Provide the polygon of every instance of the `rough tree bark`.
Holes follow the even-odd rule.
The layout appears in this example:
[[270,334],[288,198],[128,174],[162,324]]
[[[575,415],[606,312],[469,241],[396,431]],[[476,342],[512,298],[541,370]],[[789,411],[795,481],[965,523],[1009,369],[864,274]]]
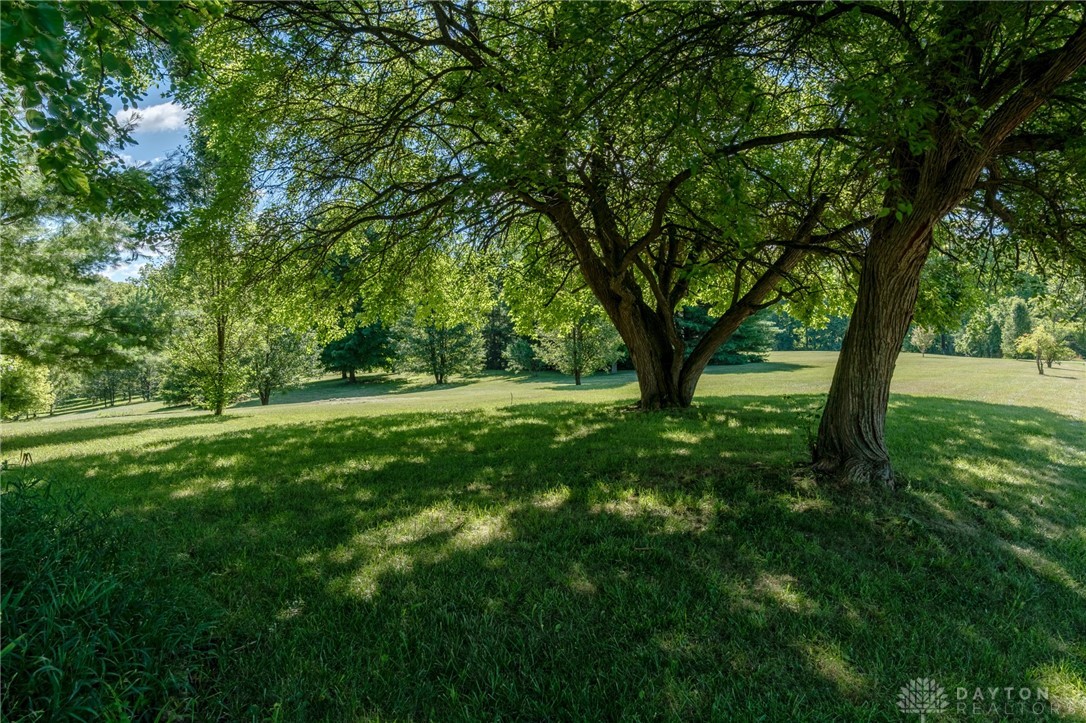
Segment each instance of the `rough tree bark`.
[[587,233],[576,218],[567,202],[557,201],[546,210],[577,256],[579,265],[588,286],[610,318],[627,348],[638,379],[641,409],[652,410],[689,407],[698,382],[713,355],[749,316],[781,299],[766,300],[809,251],[812,244],[840,237],[868,224],[866,219],[821,237],[814,234],[828,201],[825,194],[816,200],[777,256],[740,297],[737,286],[735,300],[688,355],[673,311],[685,294],[685,287],[669,278],[667,271],[658,274],[643,264],[637,266],[651,285],[652,302],[648,301],[627,267],[637,264],[635,252],[628,244],[617,261],[602,258],[592,250]]
[[880,483],[893,487],[894,476],[884,438],[890,381],[913,314],[921,271],[931,246],[931,228],[975,189],[980,172],[993,160],[1030,139],[1007,137],[1053,94],[1056,88],[1086,62],[1086,19],[1059,50],[1019,64],[1010,72],[976,83],[981,89],[974,104],[993,110],[975,131],[976,135],[964,132],[948,113],[933,126],[934,148],[917,157],[905,146],[896,149],[890,163],[902,185],[897,197],[888,192],[884,205],[891,208],[902,196],[912,202],[913,211],[899,222],[888,216],[875,223],[860,278],[857,300],[836,369],[813,452],[816,469],[852,483]]

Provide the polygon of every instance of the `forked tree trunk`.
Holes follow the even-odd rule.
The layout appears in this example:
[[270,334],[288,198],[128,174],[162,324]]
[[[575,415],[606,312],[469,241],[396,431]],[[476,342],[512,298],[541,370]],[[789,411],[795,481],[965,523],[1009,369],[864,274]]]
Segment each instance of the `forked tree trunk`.
[[626,345],[637,376],[640,394],[640,408],[646,410],[688,407],[691,398],[684,398],[681,393],[680,376],[684,359],[681,346],[677,349],[668,338],[671,332],[677,334],[677,330],[668,330],[666,322],[655,315],[648,308],[620,307],[618,318],[612,318]]
[[856,305],[846,334],[821,422],[814,455],[816,469],[855,482],[877,482],[893,486],[893,473],[884,437],[884,430],[890,385],[897,358],[911,323],[919,286],[920,274],[931,245],[930,225],[879,223],[874,229],[861,277]]

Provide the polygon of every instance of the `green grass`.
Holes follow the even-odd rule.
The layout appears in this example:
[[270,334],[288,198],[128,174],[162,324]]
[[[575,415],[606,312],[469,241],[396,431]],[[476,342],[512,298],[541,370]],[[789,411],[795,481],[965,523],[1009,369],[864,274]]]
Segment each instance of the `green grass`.
[[777,353],[769,364],[712,370],[701,383],[696,408],[680,413],[643,414],[623,410],[637,396],[632,374],[591,377],[581,389],[556,376],[485,375],[445,389],[400,377],[352,387],[327,379],[278,398],[270,407],[240,406],[221,418],[144,403],[4,426],[4,458],[32,449],[35,473],[63,489],[82,490],[123,525],[137,564],[170,565],[155,594],[184,596],[213,626],[215,655],[195,681],[195,719],[529,719],[908,720],[895,708],[899,688],[913,677],[933,677],[950,692],[951,710],[939,720],[975,719],[956,712],[955,687],[1044,687],[1069,718],[1086,720],[1086,378],[1082,362],[1068,363],[1041,378],[1028,362],[902,355],[889,412],[888,443],[906,487],[894,496],[814,485],[802,466],[832,369],[834,354]]

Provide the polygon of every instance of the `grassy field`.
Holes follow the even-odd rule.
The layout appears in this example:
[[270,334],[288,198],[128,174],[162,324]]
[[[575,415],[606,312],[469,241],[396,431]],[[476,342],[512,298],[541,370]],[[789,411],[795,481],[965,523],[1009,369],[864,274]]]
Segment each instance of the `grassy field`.
[[[901,355],[888,419],[888,442],[905,486],[896,495],[816,486],[802,467],[836,357],[829,353],[777,353],[769,363],[709,370],[692,410],[647,415],[625,410],[637,397],[632,373],[590,377],[580,389],[562,377],[491,374],[435,389],[417,378],[381,378],[352,388],[329,378],[274,399],[270,407],[242,403],[222,418],[150,403],[79,412],[3,427],[3,458],[32,450],[34,467],[5,477],[42,476],[58,490],[81,490],[124,531],[129,565],[143,568],[152,595],[175,602],[206,640],[172,712],[197,720],[528,719],[909,720],[897,708],[898,692],[911,678],[932,677],[948,690],[949,707],[938,720],[1086,718],[1086,371],[1080,361],[1037,375],[1031,362]],[[1051,699],[1039,717],[986,690],[1045,688]],[[968,706],[956,699],[958,687],[969,689]]]

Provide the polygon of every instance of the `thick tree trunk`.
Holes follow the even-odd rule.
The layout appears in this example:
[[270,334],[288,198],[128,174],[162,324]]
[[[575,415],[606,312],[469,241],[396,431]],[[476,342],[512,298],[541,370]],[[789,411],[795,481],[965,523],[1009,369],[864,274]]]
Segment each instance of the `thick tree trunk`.
[[574,371],[575,385],[581,385],[581,373],[580,369],[575,369]]
[[931,245],[930,225],[879,223],[874,229],[861,275],[856,305],[846,334],[821,422],[814,454],[816,469],[855,482],[877,482],[893,487],[893,473],[884,438],[884,430],[890,384],[897,358],[911,323],[919,286],[920,274]]
[[348,371],[348,383],[353,384],[357,382],[356,374],[356,370],[352,369]]
[[628,349],[637,377],[640,393],[640,407],[645,410],[688,407],[691,399],[682,397],[680,386],[680,376],[683,360],[681,349],[677,351],[665,340],[666,332],[661,322],[653,326],[640,319],[627,320],[626,329],[618,328]]
[[341,378],[342,380],[346,380],[348,378],[348,374],[346,370],[341,370]]

